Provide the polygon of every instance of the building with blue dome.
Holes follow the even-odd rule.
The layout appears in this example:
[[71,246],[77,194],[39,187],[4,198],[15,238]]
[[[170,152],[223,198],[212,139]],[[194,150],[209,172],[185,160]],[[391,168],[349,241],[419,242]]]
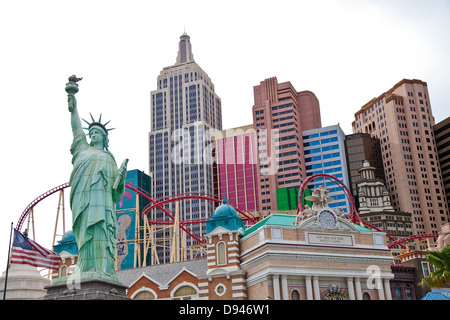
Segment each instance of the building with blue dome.
[[241,235],[243,235],[245,231],[245,224],[242,220],[238,215],[236,210],[231,206],[227,204],[227,199],[223,199],[222,204],[215,209],[214,213],[206,223],[206,230],[207,234],[211,233],[219,227],[231,231],[237,231]]
[[61,240],[59,240],[57,245],[54,245],[53,250],[56,253],[60,255],[62,261],[58,270],[54,270],[52,274],[52,278],[54,282],[59,281],[55,279],[66,277],[71,274],[75,269],[78,257],[78,247],[72,230],[68,230],[63,236]]
[[58,241],[58,244],[54,246],[54,252],[60,254],[64,251],[72,255],[78,255],[78,247],[76,243],[74,235],[72,230],[70,230],[65,233],[60,241]]
[[196,299],[219,300],[262,300],[267,298],[277,300],[328,300],[332,299],[367,300],[392,300],[390,282],[394,277],[390,269],[393,259],[387,246],[385,233],[368,229],[345,218],[341,211],[330,208],[323,188],[317,188],[310,197],[314,206],[305,210],[302,216],[274,213],[246,229],[236,210],[224,200],[214,211],[206,223],[206,255],[199,259],[155,266],[118,271],[119,276],[128,288],[128,296],[132,299]]

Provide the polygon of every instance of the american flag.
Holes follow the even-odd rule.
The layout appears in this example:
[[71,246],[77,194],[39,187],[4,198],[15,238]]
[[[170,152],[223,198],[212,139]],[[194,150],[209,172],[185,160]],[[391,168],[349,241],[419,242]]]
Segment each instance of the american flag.
[[48,269],[58,270],[61,259],[59,255],[52,251],[45,248],[41,246],[24,235],[15,229],[14,230],[14,238],[12,248],[11,263],[22,264],[26,264],[37,267],[50,268]]

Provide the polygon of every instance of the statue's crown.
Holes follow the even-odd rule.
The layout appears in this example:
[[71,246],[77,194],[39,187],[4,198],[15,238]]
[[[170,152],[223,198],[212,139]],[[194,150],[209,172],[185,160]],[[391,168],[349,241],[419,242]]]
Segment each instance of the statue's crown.
[[91,123],[82,118],[82,120],[88,124],[88,128],[82,128],[89,131],[88,132],[94,127],[99,127],[107,136],[109,131],[116,129],[114,128],[107,129],[106,126],[110,121],[105,122],[107,123],[102,124],[101,121],[102,115],[101,113],[98,121],[95,121],[91,113],[90,114],[92,121]]

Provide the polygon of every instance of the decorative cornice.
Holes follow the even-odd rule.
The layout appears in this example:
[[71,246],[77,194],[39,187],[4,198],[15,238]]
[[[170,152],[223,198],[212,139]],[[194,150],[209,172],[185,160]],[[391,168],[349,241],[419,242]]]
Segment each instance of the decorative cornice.
[[377,257],[373,256],[372,257],[366,256],[354,256],[346,255],[348,256],[338,255],[324,254],[320,254],[300,253],[295,253],[271,251],[267,252],[267,251],[260,254],[259,255],[241,263],[240,265],[243,270],[246,270],[257,265],[269,260],[279,260],[302,261],[315,261],[320,262],[343,263],[358,263],[378,265],[392,265],[392,259],[386,257],[380,256]]
[[[374,274],[360,268],[350,269],[346,268],[334,269],[319,268],[313,269],[307,267],[303,268],[295,268],[283,266],[269,266],[251,274],[247,274],[246,281],[247,288],[258,284],[264,281],[271,281],[274,274],[283,277],[303,277],[310,280],[314,277],[318,277],[319,279],[328,278],[353,278],[362,280],[371,278]],[[393,280],[394,276],[390,271],[384,270],[379,275],[381,279],[386,279]]]
[[[241,260],[248,255],[259,251],[268,246],[284,246],[289,248],[289,250],[293,246],[298,249],[305,248],[330,248],[330,245],[325,245],[311,244],[305,241],[291,241],[283,240],[277,241],[269,240],[265,240],[248,249],[240,254]],[[333,246],[333,248],[338,249],[350,250],[358,252],[366,250],[374,252],[386,252],[390,250],[385,246],[379,246],[377,247],[358,244],[353,245],[355,246]]]

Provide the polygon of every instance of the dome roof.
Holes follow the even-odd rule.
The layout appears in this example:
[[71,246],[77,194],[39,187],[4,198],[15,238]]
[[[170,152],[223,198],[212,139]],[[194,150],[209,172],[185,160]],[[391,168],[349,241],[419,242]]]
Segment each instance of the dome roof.
[[235,209],[231,206],[227,204],[227,200],[223,198],[222,203],[222,204],[217,207],[214,212],[214,215],[217,216],[222,216],[237,215],[237,213]]
[[57,242],[61,243],[75,242],[75,237],[72,230],[70,230],[65,233],[60,241]]
[[53,246],[53,251],[58,254],[60,254],[64,251],[72,255],[77,255],[78,253],[78,248],[73,231],[71,230],[70,230],[65,233],[60,241],[58,241],[58,244]]
[[218,206],[215,210],[213,215],[206,222],[206,230],[207,234],[208,234],[214,231],[219,227],[223,229],[233,231],[239,231],[242,235],[245,229],[245,224],[242,220],[238,215],[236,209],[231,206],[227,204],[227,200],[223,198],[222,204]]

